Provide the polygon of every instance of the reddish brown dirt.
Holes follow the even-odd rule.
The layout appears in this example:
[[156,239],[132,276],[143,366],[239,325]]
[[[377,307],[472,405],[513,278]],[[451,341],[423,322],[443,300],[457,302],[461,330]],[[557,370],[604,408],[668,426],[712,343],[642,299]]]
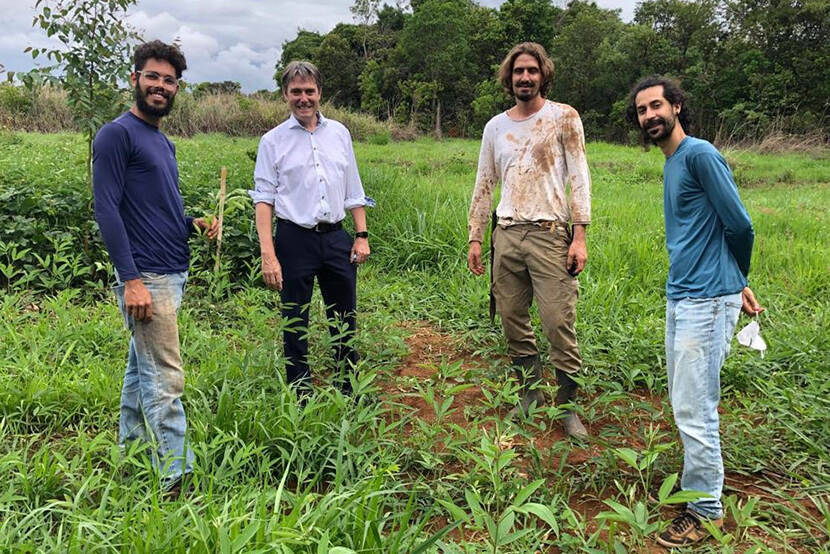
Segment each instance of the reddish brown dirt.
[[[397,417],[407,413],[428,423],[436,423],[436,415],[431,405],[417,392],[412,380],[438,380],[440,366],[460,363],[462,373],[480,371],[491,366],[491,361],[473,353],[457,339],[436,329],[426,322],[406,322],[401,325],[412,334],[405,340],[410,352],[391,374],[380,380],[379,384],[385,397],[403,406],[402,410],[393,410],[389,417]],[[528,476],[533,461],[526,454],[533,448],[543,454],[542,465],[555,471],[561,454],[553,454],[552,449],[557,443],[568,441],[560,425],[552,420],[544,431],[537,430],[526,439],[518,434],[504,444],[503,448],[514,448],[518,455],[515,462],[521,476]],[[479,386],[475,385],[456,394],[452,405],[453,410],[443,421],[467,429],[475,425],[492,434],[494,427],[488,416],[506,415],[489,410],[481,412],[486,399]],[[641,421],[649,421],[663,432],[674,433],[668,414],[664,398],[647,390],[637,390],[627,393],[627,398],[610,404],[626,413],[626,419],[642,415]],[[773,502],[782,502],[781,498],[767,491],[762,485],[775,486],[768,476],[753,477],[726,472],[726,492],[735,493],[742,499],[752,496]],[[597,527],[595,516],[609,508],[593,492],[576,490],[569,499],[569,506],[588,522],[587,530],[592,533]],[[566,467],[583,472],[592,472],[592,461],[601,457],[604,446],[594,443],[585,448],[568,443]],[[585,423],[591,436],[597,436],[607,425],[618,429],[624,423],[612,416],[604,416]],[[448,536],[449,540],[474,542],[485,540],[481,532],[461,526],[453,530]],[[615,445],[641,449],[645,446],[634,429],[628,429],[622,439],[623,443]],[[443,466],[442,474],[460,474],[467,470],[460,461],[450,460]],[[799,509],[820,521],[821,515],[807,498],[799,502]],[[449,524],[445,517],[436,517],[426,530],[436,532]],[[668,552],[654,542],[648,541],[643,552]],[[757,528],[751,528],[751,534],[766,543],[770,538]],[[662,519],[671,519],[677,508],[664,508],[662,512]],[[735,529],[735,523],[728,517],[723,528],[727,533]],[[649,414],[642,404],[649,404],[658,417]],[[410,422],[403,430],[406,437],[413,426]],[[435,450],[443,450],[443,442],[437,441]],[[550,474],[546,478],[554,480],[562,476]],[[594,398],[583,398],[585,406]],[[506,373],[508,359],[503,359]],[[614,497],[611,491],[606,497]],[[439,403],[444,399],[437,397]]]

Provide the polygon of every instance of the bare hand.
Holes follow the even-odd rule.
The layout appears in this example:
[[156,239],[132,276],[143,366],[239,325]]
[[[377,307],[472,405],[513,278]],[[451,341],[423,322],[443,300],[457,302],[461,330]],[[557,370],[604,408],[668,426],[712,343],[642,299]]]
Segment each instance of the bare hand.
[[197,226],[201,231],[205,231],[209,240],[213,240],[217,237],[219,230],[219,223],[218,218],[210,216],[209,218],[197,218],[193,220],[193,224]]
[[580,240],[575,238],[572,242],[569,248],[566,265],[566,270],[573,276],[580,274],[583,270],[587,262],[588,257],[586,244],[584,240]]
[[749,316],[755,316],[765,311],[765,308],[760,305],[756,299],[753,292],[749,287],[745,287],[741,293],[742,299],[742,311]]
[[370,249],[368,239],[357,237],[354,241],[350,254],[350,261],[353,263],[361,264],[368,260],[370,253]]
[[152,297],[141,279],[133,279],[125,282],[125,288],[124,297],[127,313],[135,319],[141,321],[149,322],[152,318]]
[[484,274],[485,269],[482,260],[481,243],[477,241],[473,241],[469,243],[469,248],[467,260],[469,270],[474,274],[479,276]]
[[262,268],[263,280],[268,288],[280,290],[281,291],[283,287],[283,278],[281,266],[275,255],[271,254],[267,255],[263,253],[262,260]]

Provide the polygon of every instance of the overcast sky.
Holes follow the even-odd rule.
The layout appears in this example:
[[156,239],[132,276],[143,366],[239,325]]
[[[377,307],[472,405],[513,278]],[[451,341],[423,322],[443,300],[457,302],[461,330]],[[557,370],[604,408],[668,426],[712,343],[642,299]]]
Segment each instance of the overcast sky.
[[[240,82],[247,93],[260,89],[276,89],[272,76],[275,63],[279,56],[283,42],[294,38],[299,27],[324,33],[330,31],[338,22],[353,22],[349,8],[354,0],[309,0],[301,1],[275,0],[140,0],[129,11],[128,19],[140,32],[146,40],[157,38],[167,42],[179,38],[190,69],[185,72],[185,79],[191,82],[232,80]],[[22,52],[27,46],[42,47],[51,44],[42,31],[31,26],[34,13],[34,0],[0,0],[0,26],[4,31],[0,36],[0,62],[8,71],[27,71],[35,67],[30,55]],[[622,20],[630,21],[637,0],[597,0],[597,4],[604,8],[621,9]],[[478,0],[483,5],[498,6],[502,0]],[[564,5],[566,0],[559,0],[557,4]]]

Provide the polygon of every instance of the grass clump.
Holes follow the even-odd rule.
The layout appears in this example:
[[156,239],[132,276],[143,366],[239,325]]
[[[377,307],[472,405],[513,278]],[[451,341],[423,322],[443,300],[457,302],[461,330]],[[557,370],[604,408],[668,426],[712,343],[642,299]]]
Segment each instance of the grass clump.
[[[592,142],[587,146],[593,181],[593,222],[588,231],[589,262],[580,282],[577,330],[585,363],[580,407],[595,439],[586,446],[562,438],[558,408],[548,405],[522,426],[504,418],[516,399],[517,384],[508,379],[501,331],[487,322],[487,282],[466,272],[466,216],[479,149],[476,141],[356,143],[365,190],[378,201],[369,215],[373,260],[359,270],[360,401],[345,398],[330,386],[331,339],[325,328],[323,301],[316,295],[311,306],[310,355],[318,392],[303,411],[284,384],[278,295],[261,287],[252,209],[248,198],[256,139],[203,134],[176,140],[185,205],[194,213],[213,210],[218,168],[228,166],[231,193],[227,206],[223,263],[216,274],[210,245],[195,238],[190,282],[179,321],[187,383],[184,401],[197,462],[193,493],[174,503],[161,498],[147,453],[138,446],[121,452],[116,443],[118,400],[128,338],[108,289],[107,260],[91,222],[79,136],[19,134],[0,155],[5,233],[0,239],[0,463],[0,549],[15,551],[129,551],[420,552],[643,551],[654,546],[649,537],[670,519],[679,499],[673,490],[683,461],[667,402],[663,350],[664,288],[667,265],[663,235],[661,153]],[[769,349],[764,359],[735,345],[722,371],[722,435],[726,472],[726,528],[708,544],[712,551],[827,552],[830,529],[830,429],[827,424],[830,339],[824,329],[830,317],[830,253],[824,245],[829,230],[830,176],[825,161],[800,154],[764,156],[732,149],[727,154],[754,184],[740,189],[757,234],[751,285],[767,310],[760,321]],[[790,171],[786,183],[768,175],[775,171]]]

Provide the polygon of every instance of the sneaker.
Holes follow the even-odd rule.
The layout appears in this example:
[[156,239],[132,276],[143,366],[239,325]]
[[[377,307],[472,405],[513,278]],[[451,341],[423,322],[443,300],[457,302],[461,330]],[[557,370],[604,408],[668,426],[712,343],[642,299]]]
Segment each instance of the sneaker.
[[179,477],[171,484],[163,488],[162,495],[163,498],[168,501],[176,501],[181,497],[183,493],[189,493],[192,489],[192,482],[188,473]]
[[[709,531],[703,526],[700,516],[689,510],[687,510],[675,518],[666,530],[657,537],[657,542],[664,547],[673,548],[677,548],[694,544],[707,539],[710,535]],[[711,519],[707,521],[719,529],[723,524],[723,518],[718,519]]]

